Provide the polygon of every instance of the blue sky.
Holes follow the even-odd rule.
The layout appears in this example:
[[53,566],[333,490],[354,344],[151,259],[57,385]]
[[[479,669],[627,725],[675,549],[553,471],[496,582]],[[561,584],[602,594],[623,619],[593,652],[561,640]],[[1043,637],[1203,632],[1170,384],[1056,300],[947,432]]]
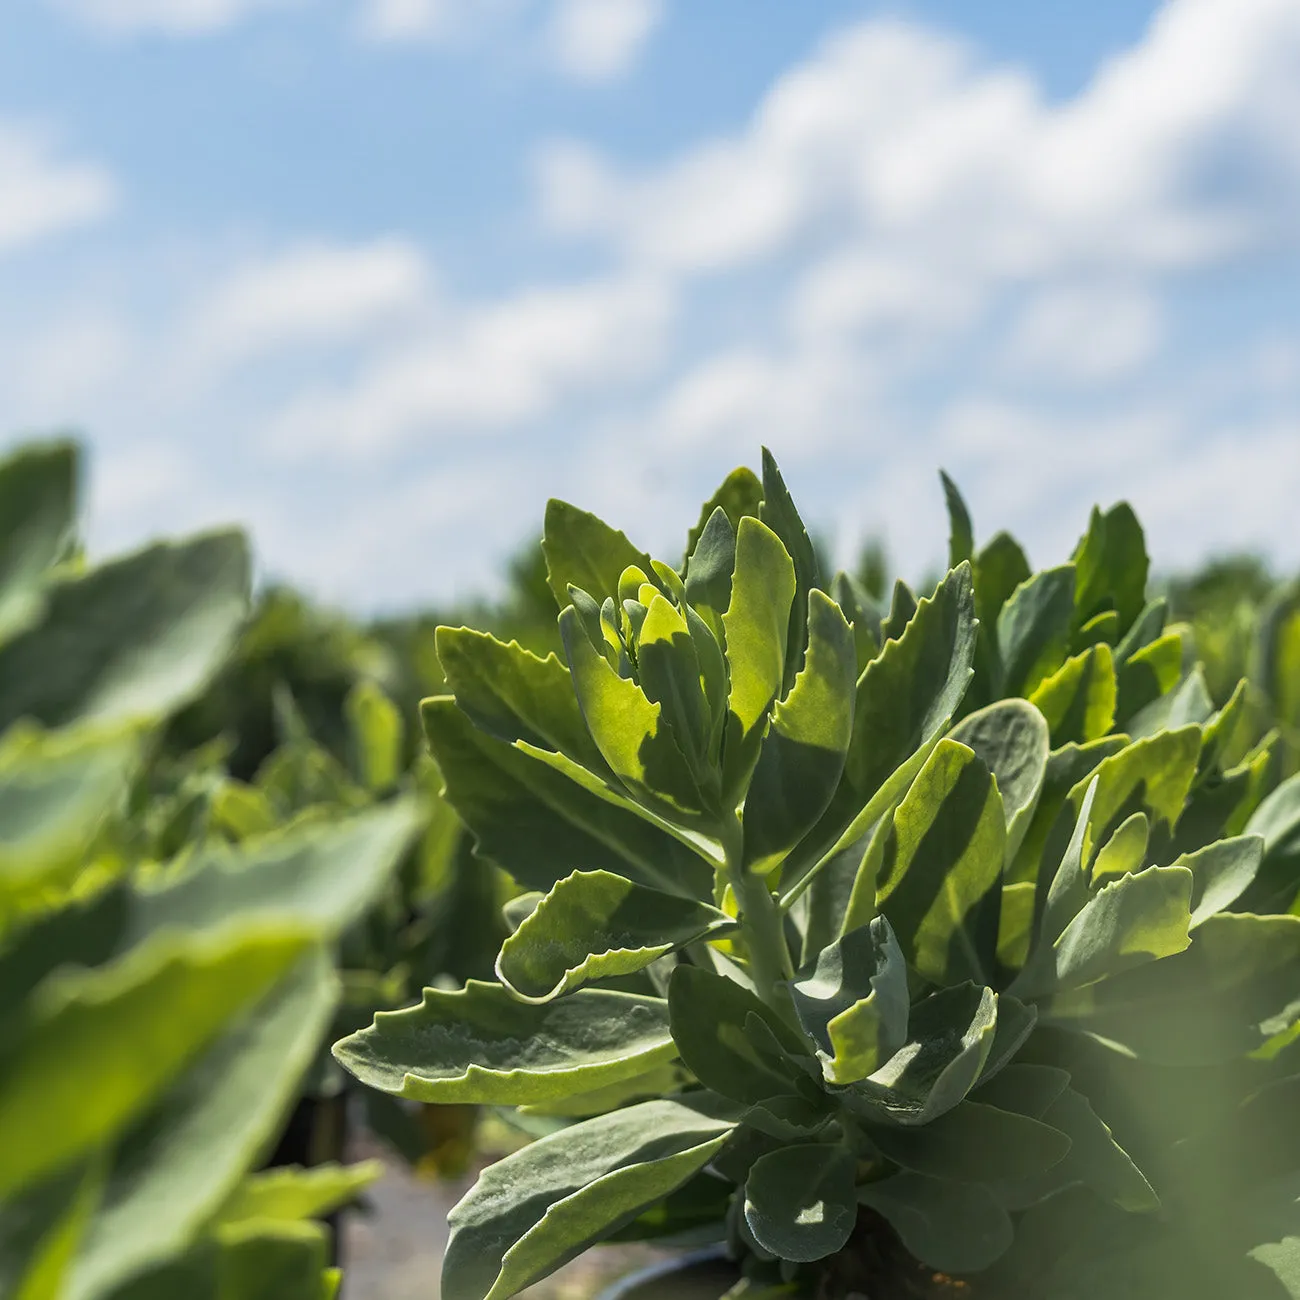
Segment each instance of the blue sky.
[[1300,561],[1300,7],[1295,0],[1110,0],[1085,6],[931,0],[885,5],[834,0],[17,0],[0,20],[0,429],[7,436],[75,427],[92,446],[91,539],[99,550],[235,518],[251,526],[264,569],[359,610],[402,608],[490,586],[509,552],[537,532],[547,495],[577,500],[671,557],[702,499],[726,470],[772,445],[800,502],[843,556],[879,532],[908,573],[939,561],[945,532],[936,468],[956,474],[983,535],[1010,526],[1042,564],[1064,558],[1094,501],[1134,500],[1159,563],[1184,565],[1225,547],[1261,549],[1282,566]]

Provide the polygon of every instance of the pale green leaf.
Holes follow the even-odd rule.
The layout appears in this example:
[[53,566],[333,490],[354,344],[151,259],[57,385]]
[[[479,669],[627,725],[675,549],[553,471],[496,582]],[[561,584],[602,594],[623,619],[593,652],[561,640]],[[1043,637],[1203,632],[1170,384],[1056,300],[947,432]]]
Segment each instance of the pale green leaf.
[[442,1294],[450,1300],[505,1300],[582,1252],[678,1188],[707,1164],[726,1142],[735,1124],[682,1101],[656,1100],[584,1121],[541,1139],[487,1168],[447,1218],[452,1231],[443,1262]]
[[700,810],[700,794],[671,722],[663,715],[663,705],[650,701],[635,680],[620,675],[590,643],[576,609],[571,606],[561,613],[559,623],[576,696],[589,732],[607,765],[634,797],[652,807],[666,806],[671,815],[687,815]]
[[992,990],[967,983],[943,989],[918,1002],[911,1010],[907,1043],[868,1078],[851,1085],[838,1095],[852,1110],[870,1120],[907,1126],[926,1125],[957,1105],[971,1089],[989,1057],[995,1038],[998,998]]
[[867,925],[850,931],[817,955],[814,963],[800,972],[789,988],[802,1027],[816,1045],[828,1083],[847,1084],[870,1075],[907,1040],[909,998],[905,960],[886,918],[878,916]]
[[839,784],[852,731],[856,672],[856,657],[852,633],[839,607],[820,591],[812,590],[808,600],[808,648],[804,664],[788,696],[777,703],[748,789],[743,816],[745,864],[752,870],[764,872],[804,836],[825,811]]
[[589,981],[634,973],[676,949],[734,927],[730,916],[704,903],[649,889],[610,872],[575,872],[556,884],[504,943],[496,963],[497,976],[515,995],[530,1001],[548,1001]]
[[422,719],[433,753],[445,778],[447,799],[476,838],[480,852],[510,872],[522,885],[545,892],[574,869],[605,869],[655,887],[696,897],[711,897],[714,871],[703,857],[616,800],[605,799],[525,752],[476,730],[450,697],[439,697],[422,703]]
[[969,748],[946,738],[939,742],[894,813],[892,838],[888,841],[877,885],[877,905],[889,919],[908,962],[929,981],[943,987],[969,978],[982,983],[991,978],[997,940],[997,899],[1005,856],[1006,824],[1001,798],[987,767]]
[[630,1078],[677,1054],[668,1027],[668,1005],[660,999],[604,990],[584,989],[547,1004],[521,1003],[500,985],[471,980],[462,991],[425,990],[421,1004],[398,1011],[376,1013],[373,1025],[339,1041],[334,1047],[335,1059],[368,1086],[419,1101],[512,1104],[544,1102]]
[[784,679],[788,623],[797,585],[794,564],[777,535],[759,520],[746,515],[737,530],[736,561],[729,606],[723,617],[730,687],[725,752],[724,790],[739,797],[757,760],[771,705],[781,692]]
[[1037,574],[1021,583],[1006,601],[998,615],[997,640],[1002,667],[1001,690],[1002,695],[1028,695],[1066,661],[1074,612],[1075,572],[1074,565],[1063,565]]
[[1003,804],[1007,830],[1006,855],[1008,859],[1014,856],[1028,829],[1036,809],[1047,769],[1050,746],[1048,728],[1040,711],[1027,701],[1014,698],[997,702],[967,716],[951,731],[950,738],[968,747],[983,761],[995,778]]
[[[817,1069],[799,1035],[753,994],[732,980],[694,966],[679,965],[671,975],[668,999],[673,1040],[684,1062],[701,1082],[719,1094],[746,1104],[757,1104],[775,1096],[798,1095],[800,1078],[806,1080],[798,1058],[803,1057],[813,1074]],[[768,1044],[760,1031],[764,1025],[774,1042]]]
[[1059,669],[1041,682],[1029,696],[1030,701],[1041,711],[1050,728],[1052,748],[1057,748],[1068,743],[1083,743],[1098,739],[1109,732],[1114,721],[1117,695],[1117,683],[1110,646],[1103,642],[1070,659]]
[[607,597],[617,597],[619,578],[629,565],[636,565],[648,574],[652,567],[649,556],[637,549],[622,532],[613,529],[594,515],[564,502],[552,498],[546,508],[542,549],[545,558],[549,585],[560,609],[572,604],[569,587],[579,588],[594,598],[598,607]]

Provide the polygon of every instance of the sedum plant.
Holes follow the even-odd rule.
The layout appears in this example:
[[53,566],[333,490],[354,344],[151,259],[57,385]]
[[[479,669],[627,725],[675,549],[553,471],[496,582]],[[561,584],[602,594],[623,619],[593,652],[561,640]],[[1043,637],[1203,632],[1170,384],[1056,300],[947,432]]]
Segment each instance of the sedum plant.
[[774,462],[765,453],[762,477],[736,470],[704,508],[679,568],[652,559],[592,514],[552,501],[542,544],[565,657],[542,657],[469,628],[440,628],[437,645],[450,694],[423,702],[423,724],[450,801],[487,858],[521,884],[492,980],[437,990],[336,1044],[335,1057],[365,1083],[400,1098],[519,1107],[552,1131],[487,1169],[452,1213],[441,1288],[446,1300],[504,1300],[600,1241],[651,1238],[722,1242],[735,1267],[728,1296],[1079,1295],[1253,1294],[1300,1294],[1290,1241],[1300,1156],[1285,1117],[1294,1097],[1300,918],[1241,910],[1262,869],[1262,763],[1227,756],[1235,708],[1209,705],[1183,639],[1146,600],[1146,551],[1127,506],[1095,516],[1072,562],[1036,575],[1004,534],[975,553],[967,511],[949,483],[953,566],[929,596],[900,587],[883,615],[844,576],[828,581]]
[[246,614],[248,551],[239,533],[210,534],[88,566],[75,552],[77,453],[69,444],[27,448],[0,464],[0,1151],[0,1294],[20,1300],[262,1300],[326,1300],[338,1291],[324,1230],[313,1220],[353,1197],[376,1173],[370,1166],[258,1171],[331,1022],[340,993],[334,958],[338,938],[374,901],[420,822],[409,802],[315,819],[230,846],[196,839],[165,852],[138,796],[168,716],[201,690],[221,664]]

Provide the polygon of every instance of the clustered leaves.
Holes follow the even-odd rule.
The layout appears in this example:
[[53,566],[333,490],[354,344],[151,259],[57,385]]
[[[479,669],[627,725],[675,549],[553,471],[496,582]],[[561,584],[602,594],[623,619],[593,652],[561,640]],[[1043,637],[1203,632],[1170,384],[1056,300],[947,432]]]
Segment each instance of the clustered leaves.
[[423,724],[450,801],[488,859],[524,887],[490,981],[437,991],[336,1044],[336,1058],[365,1083],[399,1097],[518,1106],[555,1120],[551,1133],[489,1168],[453,1212],[442,1286],[447,1300],[504,1300],[602,1239],[691,1235],[725,1241],[738,1270],[730,1295],[839,1296],[962,1276],[979,1296],[1300,1295],[1294,1259],[1296,1057],[1300,788],[1293,778],[1270,793],[1272,737],[1240,753],[1241,689],[1216,710],[1188,634],[1147,598],[1148,564],[1141,529],[1127,505],[1095,513],[1070,562],[1037,573],[1006,533],[977,548],[968,510],[947,478],[952,568],[928,596],[898,584],[887,612],[847,575],[827,577],[770,455],[760,477],[738,469],[704,508],[680,570],[652,558],[595,516],[558,501],[548,506],[543,547],[565,655],[544,657],[472,629],[439,628],[437,645],[450,694],[424,701]]
[[[200,692],[222,664],[246,616],[249,575],[246,544],[237,532],[213,533],[88,566],[76,547],[77,456],[74,447],[31,447],[0,464],[0,1152],[0,1293],[16,1300],[272,1300],[326,1300],[338,1291],[325,1230],[313,1220],[350,1200],[377,1172],[372,1166],[257,1171],[328,1034],[341,997],[335,955],[346,930],[373,905],[421,823],[411,799],[295,819],[276,816],[270,799],[218,780],[202,755],[158,799],[151,799],[163,723]],[[214,834],[193,834],[193,810],[201,805]],[[378,735],[372,709],[361,730]]]

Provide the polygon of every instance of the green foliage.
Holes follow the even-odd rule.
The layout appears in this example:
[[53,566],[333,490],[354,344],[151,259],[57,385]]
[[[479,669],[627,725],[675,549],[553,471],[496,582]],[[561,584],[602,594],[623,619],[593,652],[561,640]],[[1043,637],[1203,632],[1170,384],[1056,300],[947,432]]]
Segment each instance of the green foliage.
[[[1089,1243],[1093,1260],[1126,1251],[1136,1278],[1153,1258],[1195,1248],[1215,1280],[1254,1260],[1267,1299],[1270,1280],[1296,1289],[1294,1183],[1300,1153],[1269,1146],[1295,1081],[1300,918],[1246,911],[1246,904],[1288,909],[1296,887],[1293,783],[1270,795],[1269,745],[1240,749],[1241,696],[1215,704],[1162,602],[1147,600],[1148,562],[1140,525],[1126,504],[1095,512],[1070,562],[1036,573],[1006,533],[979,547],[970,512],[946,477],[952,570],[925,596],[899,583],[885,618],[858,577],[825,578],[776,466],[765,452],[762,476],[737,470],[704,508],[680,574],[589,513],[552,502],[543,547],[563,645],[562,662],[465,630],[438,634],[449,693],[424,702],[423,726],[451,802],[485,856],[537,893],[517,908],[491,983],[437,991],[336,1044],[337,1060],[387,1095],[500,1104],[583,1118],[491,1166],[454,1212],[442,1288],[447,1300],[504,1300],[598,1241],[708,1223],[733,1252],[740,1294],[900,1293],[927,1270],[963,1275],[978,1295],[1078,1295],[1052,1252],[1063,1231]],[[1223,1162],[1197,1152],[1268,1152],[1277,1189],[1250,1236],[1224,1196]],[[1232,1231],[1202,1231],[1219,1212]]]
[[[207,689],[239,634],[247,605],[248,561],[244,539],[230,532],[163,544],[91,567],[67,558],[75,530],[77,455],[59,444],[22,450],[0,467],[0,951],[0,1292],[27,1300],[121,1300],[181,1294],[223,1300],[297,1296],[326,1300],[336,1288],[323,1227],[306,1220],[352,1194],[358,1176],[337,1173],[332,1186],[251,1172],[271,1148],[339,1006],[336,946],[378,901],[423,818],[409,797],[351,815],[336,806],[284,827],[270,793],[248,788],[230,809],[243,826],[230,835],[220,832],[221,793],[233,789],[215,750],[168,758],[161,737],[171,714]],[[378,746],[373,707],[367,711],[366,734]]]

